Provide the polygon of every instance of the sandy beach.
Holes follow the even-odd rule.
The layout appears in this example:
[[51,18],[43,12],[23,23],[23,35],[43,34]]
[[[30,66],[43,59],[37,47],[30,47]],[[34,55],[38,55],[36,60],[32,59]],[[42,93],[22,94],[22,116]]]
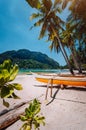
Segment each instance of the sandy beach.
[[[10,105],[9,109],[13,106],[18,104],[21,102],[25,101],[29,101],[35,98],[39,99],[42,105],[41,106],[41,113],[45,116],[46,120],[45,119],[46,124],[45,126],[41,126],[40,129],[41,130],[86,130],[86,89],[82,88],[83,89],[76,88],[72,88],[72,87],[68,89],[59,89],[59,91],[58,92],[58,88],[53,88],[53,94],[55,97],[54,99],[50,97],[49,92],[48,95],[47,101],[45,101],[46,85],[35,80],[35,78],[33,75],[29,75],[23,74],[25,75],[18,75],[14,81],[15,82],[22,84],[23,88],[23,90],[14,92],[22,98],[17,100],[11,99],[9,99]],[[17,121],[7,128],[4,130],[19,130],[20,126],[21,128],[22,122],[19,120]],[[2,105],[2,101],[1,100],[0,107],[0,111],[7,109],[7,108]],[[45,104],[49,103],[48,104],[48,105]],[[49,91],[50,93],[50,90]]]

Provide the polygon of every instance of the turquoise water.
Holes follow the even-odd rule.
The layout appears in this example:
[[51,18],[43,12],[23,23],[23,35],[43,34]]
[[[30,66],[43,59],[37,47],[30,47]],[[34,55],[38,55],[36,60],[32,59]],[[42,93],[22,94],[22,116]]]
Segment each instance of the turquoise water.
[[28,74],[31,72],[37,72],[50,73],[56,73],[69,72],[69,70],[67,69],[61,69],[63,70],[59,69],[21,69],[20,71],[19,69],[19,74],[27,73]]

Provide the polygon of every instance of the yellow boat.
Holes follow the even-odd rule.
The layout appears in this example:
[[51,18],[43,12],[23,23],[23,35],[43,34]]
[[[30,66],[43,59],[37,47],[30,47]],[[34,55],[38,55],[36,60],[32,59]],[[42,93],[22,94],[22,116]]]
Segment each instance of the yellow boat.
[[38,75],[34,77],[36,78],[36,80],[40,82],[46,83],[49,84],[47,83],[60,85],[65,85],[78,86],[86,86],[86,76],[68,76],[70,77],[66,76],[48,76]]

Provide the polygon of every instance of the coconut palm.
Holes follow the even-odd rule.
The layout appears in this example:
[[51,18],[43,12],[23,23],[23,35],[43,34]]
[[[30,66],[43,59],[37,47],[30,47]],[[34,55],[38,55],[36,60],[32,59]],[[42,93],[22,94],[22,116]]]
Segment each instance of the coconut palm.
[[[59,9],[61,2],[61,0],[55,0],[53,4],[51,0],[37,0],[37,1],[35,0],[29,1],[31,0],[26,0],[30,5],[32,7],[37,9],[38,11],[38,12],[33,14],[31,17],[31,19],[36,18],[41,18],[33,25],[36,26],[40,26],[41,24],[41,29],[39,37],[39,39],[45,37],[43,36],[48,35],[49,38],[49,35],[52,35],[53,39],[52,40],[55,48],[57,49],[56,41],[57,43],[58,44],[61,51],[69,67],[70,72],[73,74],[73,72],[72,68],[68,59],[68,57],[65,51],[64,46],[61,42],[61,40],[59,36],[60,33],[63,29],[64,31],[63,26],[64,22],[61,19],[57,14],[58,13],[62,12],[61,11],[60,7]],[[36,1],[36,3],[34,2]]]
[[70,50],[73,61],[76,68],[77,70],[78,68],[79,73],[82,73],[82,71],[79,59],[77,54],[76,47],[75,49],[76,43],[75,45],[76,41],[76,37],[74,31],[75,31],[75,27],[78,26],[76,24],[72,25],[69,23],[67,23],[66,26],[66,30],[64,30],[61,34],[62,42],[65,43],[69,50]]
[[[72,25],[76,27],[73,29],[73,33],[75,41],[75,43],[79,44],[78,45],[78,47],[79,49],[81,45],[82,46],[85,48],[86,44],[86,1],[84,0],[73,0],[70,5],[69,10],[70,8],[71,13],[68,18],[68,22]],[[80,58],[79,61],[80,63]]]

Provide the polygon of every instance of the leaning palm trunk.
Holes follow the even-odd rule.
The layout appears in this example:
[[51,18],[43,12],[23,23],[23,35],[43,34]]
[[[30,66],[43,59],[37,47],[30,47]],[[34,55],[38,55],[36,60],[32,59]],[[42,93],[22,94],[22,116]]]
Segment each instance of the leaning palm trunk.
[[78,69],[79,73],[82,73],[82,71],[80,63],[75,49],[74,46],[70,46],[70,47],[72,58],[74,62],[75,67]]
[[71,73],[72,74],[74,75],[74,73],[69,61],[68,57],[65,50],[63,45],[62,45],[59,37],[57,35],[57,38],[59,45],[61,51],[68,66]]
[[67,55],[63,45],[61,42],[61,41],[58,35],[57,34],[57,33],[53,25],[51,25],[51,28],[58,42],[60,50],[61,50],[62,54],[63,55],[66,62],[69,68],[70,72],[70,73],[74,75],[73,69],[72,68],[70,64],[70,62]]

